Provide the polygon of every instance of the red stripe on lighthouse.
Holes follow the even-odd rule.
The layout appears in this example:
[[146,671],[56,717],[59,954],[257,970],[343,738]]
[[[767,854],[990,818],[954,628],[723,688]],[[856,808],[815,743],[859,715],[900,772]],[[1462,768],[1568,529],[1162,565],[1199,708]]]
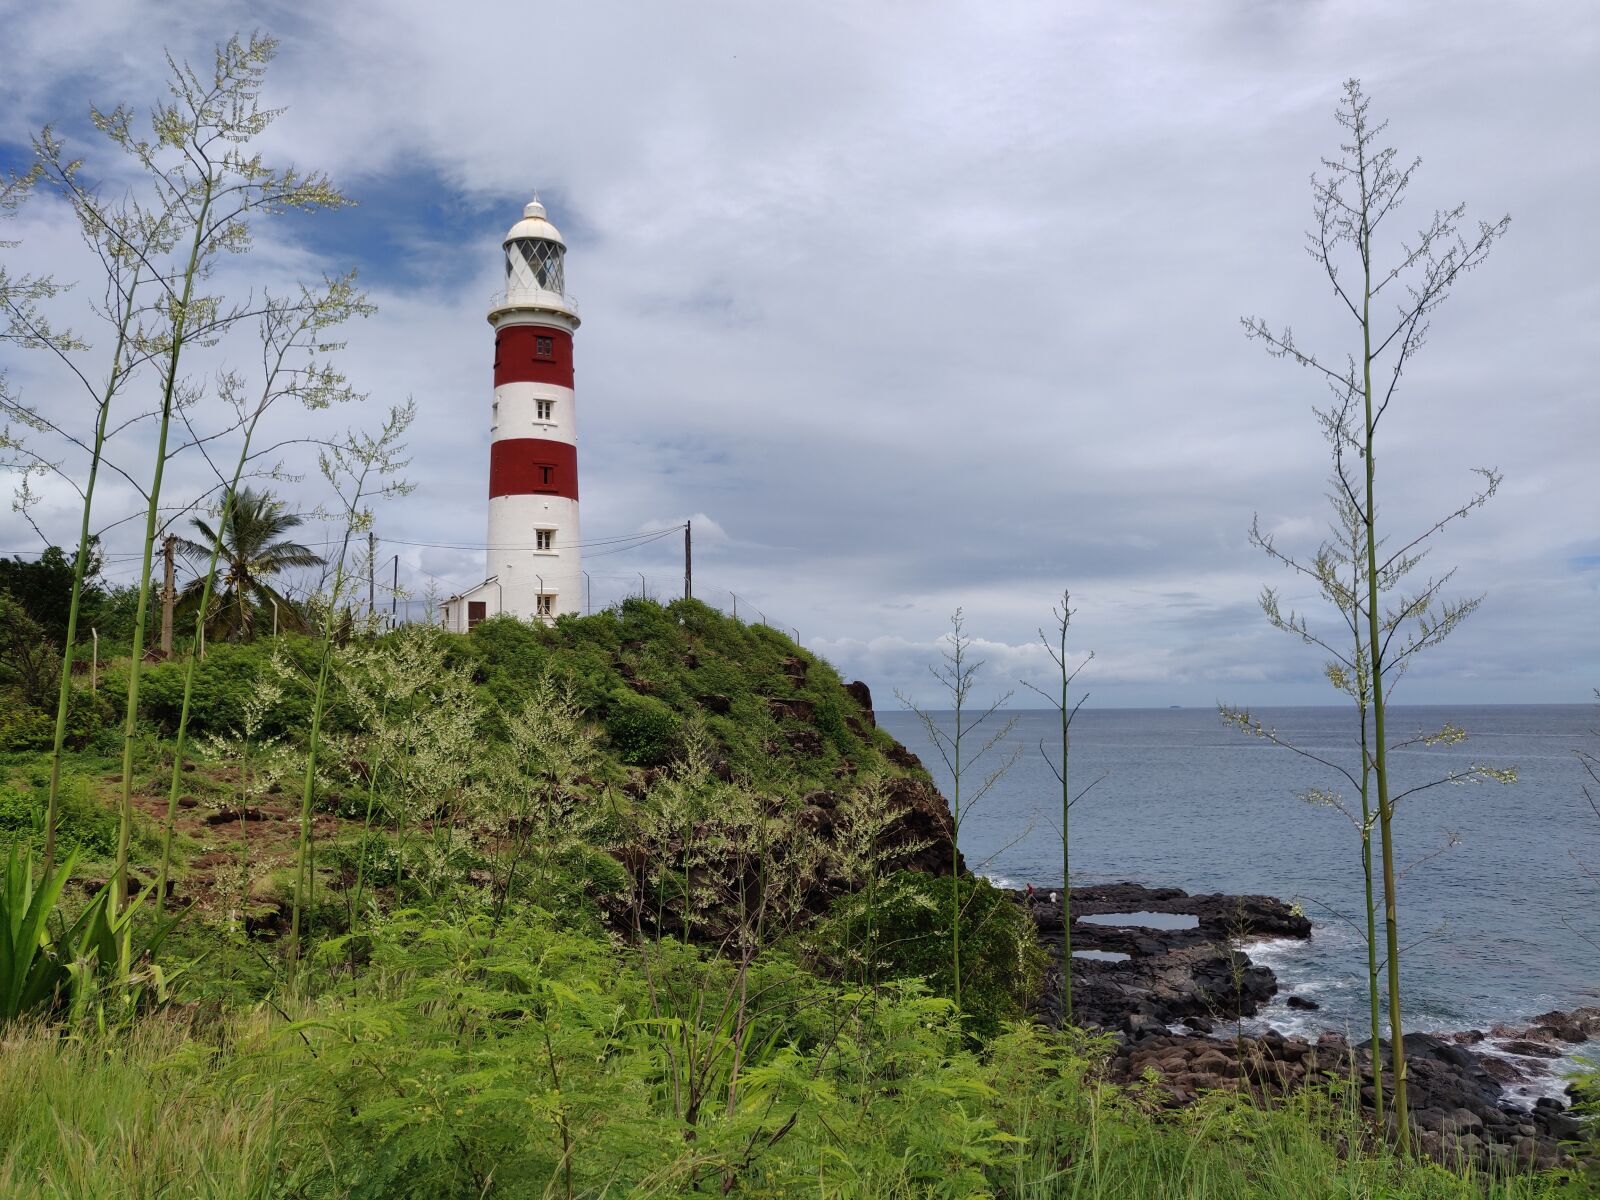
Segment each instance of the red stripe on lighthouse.
[[544,439],[503,439],[491,443],[489,487],[490,498],[513,495],[544,494],[578,500],[576,447],[572,444]]
[[539,382],[572,388],[574,383],[572,340],[570,332],[552,327],[519,324],[497,329],[494,374],[494,386],[519,382]]

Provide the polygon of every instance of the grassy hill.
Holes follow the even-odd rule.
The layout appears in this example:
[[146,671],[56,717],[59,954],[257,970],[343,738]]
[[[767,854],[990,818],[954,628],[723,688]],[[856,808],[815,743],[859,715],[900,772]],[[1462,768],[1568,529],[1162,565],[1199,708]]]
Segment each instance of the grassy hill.
[[[637,602],[545,627],[495,619],[460,637],[416,628],[339,645],[326,735],[305,792],[314,643],[297,637],[210,649],[196,682],[195,757],[179,774],[174,911],[186,912],[158,953],[83,995],[74,1018],[59,1009],[0,1030],[0,1196],[389,1197],[1275,1197],[1557,1197],[1589,1194],[1581,1174],[1489,1178],[1394,1159],[1371,1134],[1340,1080],[1271,1105],[1220,1094],[1173,1114],[1152,1091],[1108,1082],[1104,1037],[1047,1031],[1023,1019],[1042,965],[1030,922],[980,879],[950,874],[949,814],[922,766],[874,724],[869,694],[771,628],[743,625],[701,604]],[[70,921],[104,877],[116,830],[115,666],[98,697],[80,700],[60,837],[83,856],[59,917]],[[163,664],[148,673],[138,742],[136,876],[153,877],[167,814],[181,665]],[[0,768],[0,840],[36,841],[45,768],[24,713]],[[956,1009],[949,946],[953,910],[962,918],[962,1007]]]

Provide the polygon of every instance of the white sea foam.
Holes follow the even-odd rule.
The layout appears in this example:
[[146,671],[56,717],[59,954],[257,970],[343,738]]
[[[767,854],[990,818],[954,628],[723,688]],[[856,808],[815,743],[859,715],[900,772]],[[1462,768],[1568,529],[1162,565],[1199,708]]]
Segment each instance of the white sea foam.
[[1472,1048],[1478,1053],[1492,1052],[1512,1063],[1531,1077],[1527,1082],[1506,1085],[1504,1089],[1507,1098],[1518,1107],[1527,1110],[1540,1098],[1553,1098],[1565,1104],[1570,1102],[1565,1090],[1573,1074],[1593,1067],[1600,1055],[1600,1041],[1589,1042],[1558,1058],[1520,1055],[1507,1051],[1503,1046],[1508,1039],[1491,1038]]

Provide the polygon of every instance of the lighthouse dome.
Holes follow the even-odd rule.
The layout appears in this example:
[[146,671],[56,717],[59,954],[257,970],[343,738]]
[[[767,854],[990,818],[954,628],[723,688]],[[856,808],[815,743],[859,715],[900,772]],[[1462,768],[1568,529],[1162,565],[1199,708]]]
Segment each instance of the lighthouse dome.
[[510,228],[504,239],[506,291],[494,303],[533,301],[542,304],[550,303],[550,294],[563,299],[563,307],[570,309],[570,303],[565,303],[564,265],[565,243],[558,229],[548,220],[545,209],[536,195],[525,207],[523,217]]
[[503,244],[530,239],[535,239],[554,242],[564,247],[564,240],[558,229],[548,220],[545,207],[536,197],[525,206],[523,217],[512,226],[503,239]]

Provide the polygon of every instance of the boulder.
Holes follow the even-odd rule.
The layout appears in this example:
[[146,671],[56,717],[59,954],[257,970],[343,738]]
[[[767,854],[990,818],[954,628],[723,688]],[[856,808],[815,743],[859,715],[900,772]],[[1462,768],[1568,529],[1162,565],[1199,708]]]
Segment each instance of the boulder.
[[905,770],[912,771],[920,771],[924,769],[922,762],[915,754],[899,743],[896,742],[885,750],[885,755],[891,763]]
[[842,689],[855,703],[861,711],[861,717],[868,726],[876,727],[876,722],[872,696],[868,686],[864,681],[856,680],[841,685]]
[[1563,1050],[1548,1043],[1527,1038],[1516,1038],[1502,1041],[1499,1047],[1504,1053],[1527,1057],[1557,1058],[1562,1056]]
[[789,698],[767,697],[766,702],[773,716],[779,720],[790,719],[809,725],[815,724],[815,707],[812,701],[798,698]]

